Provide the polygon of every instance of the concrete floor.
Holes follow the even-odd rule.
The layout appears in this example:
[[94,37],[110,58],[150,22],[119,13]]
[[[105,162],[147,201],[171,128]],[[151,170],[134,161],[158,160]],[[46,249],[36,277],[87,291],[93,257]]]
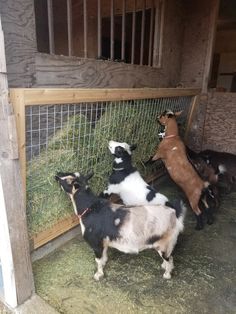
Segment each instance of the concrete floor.
[[[174,253],[175,268],[172,279],[168,281],[162,278],[163,272],[160,266],[161,260],[156,252],[151,250],[144,251],[138,255],[127,255],[112,249],[109,252],[109,260],[105,269],[105,278],[98,282],[93,281],[95,266],[94,256],[92,251],[79,235],[49,255],[33,264],[36,288],[37,293],[45,300],[62,314],[91,313],[188,313],[227,314],[236,313],[236,192],[223,196],[220,208],[216,214],[216,219],[214,224],[210,226],[206,225],[203,231],[194,231],[195,219],[190,209],[187,214],[184,233],[180,237]],[[174,184],[167,179],[159,184],[160,190],[171,198],[181,194]]]

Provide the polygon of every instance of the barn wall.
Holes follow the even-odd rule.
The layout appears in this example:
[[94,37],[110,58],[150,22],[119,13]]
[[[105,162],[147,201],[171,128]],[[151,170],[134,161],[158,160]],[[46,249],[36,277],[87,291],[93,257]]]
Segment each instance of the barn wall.
[[203,138],[203,149],[213,149],[213,150],[229,152],[236,154],[235,136],[236,132],[236,125],[235,121],[236,113],[236,93],[220,93],[215,92],[208,94],[207,107],[206,111],[205,124]]
[[37,54],[36,59],[36,79],[35,86],[68,87],[130,87],[174,87],[179,81],[180,65],[182,50],[183,29],[182,22],[182,16],[183,10],[181,1],[177,2],[173,0],[166,0],[165,17],[163,40],[163,56],[161,68],[154,68],[146,66],[131,65],[122,63],[107,61],[88,59],[87,60],[62,56],[51,56],[43,54]]
[[209,38],[210,28],[213,27],[212,23],[211,14],[216,3],[216,0],[197,0],[199,1],[191,0],[186,0],[184,3],[185,10],[184,35],[182,61],[181,75],[180,79],[182,84],[185,86],[201,87],[203,79],[205,67]]
[[5,39],[6,58],[8,78],[9,87],[30,87],[34,83],[35,67],[34,55],[36,51],[36,41],[35,32],[34,13],[33,0],[0,0],[0,11]]
[[183,34],[182,13],[183,15],[182,1],[166,0],[165,9],[165,21],[163,39],[162,64],[161,68],[154,68],[146,66],[129,65],[125,64],[106,61],[98,61],[90,59],[86,60],[75,58],[56,56],[49,56],[41,54],[36,54],[36,44],[35,25],[33,0],[0,0],[0,9],[3,19],[3,29],[5,34],[8,76],[9,80],[9,87],[53,86],[66,87],[142,87],[174,87],[179,81]]
[[235,154],[236,154],[235,136],[236,132],[236,126],[235,122],[236,112],[236,93],[231,93],[209,92],[209,93],[200,97],[199,100],[191,127],[187,142],[190,147],[196,151],[207,149],[212,149],[212,150],[229,152]]

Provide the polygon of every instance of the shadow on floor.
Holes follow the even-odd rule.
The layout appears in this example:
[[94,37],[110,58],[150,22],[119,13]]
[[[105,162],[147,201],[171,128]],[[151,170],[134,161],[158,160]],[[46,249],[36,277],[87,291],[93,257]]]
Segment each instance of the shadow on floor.
[[[168,281],[162,278],[163,272],[160,266],[162,260],[154,250],[149,250],[142,252],[138,255],[127,255],[112,249],[108,253],[109,258],[105,271],[105,278],[98,283],[93,280],[95,265],[94,256],[92,251],[80,236],[75,238],[45,258],[35,262],[33,266],[37,293],[60,312],[65,314],[88,313],[190,313],[232,314],[236,312],[236,192],[223,196],[220,208],[217,213],[215,223],[211,226],[206,225],[203,231],[194,231],[195,219],[190,209],[187,214],[184,233],[180,236],[174,252],[174,260],[175,266],[172,279]],[[158,184],[160,190],[172,199],[183,193],[167,178]]]

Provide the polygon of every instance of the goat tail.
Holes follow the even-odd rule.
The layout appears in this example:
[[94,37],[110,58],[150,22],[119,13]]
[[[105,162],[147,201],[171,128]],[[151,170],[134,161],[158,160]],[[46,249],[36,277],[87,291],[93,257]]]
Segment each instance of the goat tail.
[[175,211],[176,216],[177,220],[178,231],[181,232],[183,231],[184,227],[184,221],[187,209],[186,205],[184,204],[183,200],[180,199],[176,199],[171,202],[166,202],[166,206],[168,206],[174,209]]

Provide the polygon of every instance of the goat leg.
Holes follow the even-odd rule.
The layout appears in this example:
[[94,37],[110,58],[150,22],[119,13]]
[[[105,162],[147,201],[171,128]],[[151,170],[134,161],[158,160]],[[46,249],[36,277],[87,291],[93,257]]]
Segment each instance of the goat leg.
[[203,228],[204,224],[203,223],[203,214],[202,213],[198,215],[196,214],[195,214],[197,222],[195,229],[198,230],[204,229]]
[[95,251],[96,256],[95,260],[97,264],[97,271],[94,275],[94,279],[97,281],[99,281],[104,275],[103,269],[108,259],[107,254],[107,247],[104,247],[101,255],[100,252],[96,251],[98,252]]

